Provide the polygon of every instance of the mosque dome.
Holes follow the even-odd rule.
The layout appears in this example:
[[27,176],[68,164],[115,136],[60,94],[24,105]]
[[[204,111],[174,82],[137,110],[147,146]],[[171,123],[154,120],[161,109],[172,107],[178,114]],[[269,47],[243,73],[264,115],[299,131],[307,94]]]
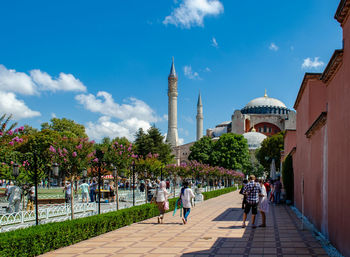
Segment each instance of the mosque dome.
[[287,114],[289,111],[285,104],[279,100],[274,98],[268,97],[266,93],[265,91],[265,95],[263,97],[259,97],[252,100],[240,111],[244,114],[275,114],[279,115],[283,114]]
[[243,136],[246,140],[247,138],[249,150],[254,150],[258,148],[260,148],[261,144],[266,137],[267,139],[267,136],[261,133],[252,131],[254,132],[248,132],[243,134]]

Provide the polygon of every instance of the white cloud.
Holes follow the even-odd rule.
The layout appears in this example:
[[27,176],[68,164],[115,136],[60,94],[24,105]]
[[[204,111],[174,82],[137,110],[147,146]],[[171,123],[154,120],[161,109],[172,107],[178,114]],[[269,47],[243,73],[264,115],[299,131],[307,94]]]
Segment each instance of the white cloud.
[[324,64],[325,63],[321,61],[320,62],[319,57],[315,57],[313,61],[312,58],[308,57],[309,58],[304,59],[302,66],[302,68],[306,69],[308,68],[312,69],[316,69],[323,66]]
[[88,110],[96,113],[100,113],[106,116],[112,117],[124,120],[125,119],[129,119],[135,117],[141,120],[145,120],[149,122],[156,122],[158,119],[155,114],[151,107],[144,102],[135,98],[130,98],[125,101],[128,103],[120,104],[116,103],[113,98],[112,95],[104,91],[99,91],[95,97],[93,94],[81,94],[76,96],[75,99],[81,104]]
[[15,94],[11,92],[1,92],[0,90],[0,109],[2,113],[11,114],[12,114],[15,120],[19,120],[19,119],[36,117],[41,115],[39,111],[34,111],[27,107],[24,101],[17,99]]
[[178,145],[183,145],[184,143],[184,138],[178,138]]
[[53,92],[61,90],[62,91],[72,91],[85,92],[86,88],[80,80],[75,78],[72,74],[66,74],[61,72],[58,78],[54,79],[48,74],[47,73],[37,69],[35,70],[30,71],[30,74],[33,80],[38,86],[40,90],[45,91],[53,91]]
[[29,71],[29,75],[25,73],[17,71],[13,69],[8,69],[3,65],[0,64],[0,91],[10,92],[22,94],[27,95],[33,95],[38,93],[41,91],[76,91],[85,92],[86,88],[80,80],[76,78],[71,74],[60,73],[58,78],[54,79],[47,73],[37,69]]
[[12,69],[8,69],[4,66],[0,64],[0,90],[2,91],[9,92],[18,93],[26,95],[32,95],[36,93],[36,86],[32,80],[30,76],[29,76],[25,73],[21,72],[17,72],[17,71]]
[[212,44],[211,45],[216,48],[218,48],[218,44],[216,39],[214,36],[212,39]]
[[269,47],[270,50],[273,51],[278,51],[279,49],[279,48],[276,44],[272,42]]
[[191,66],[190,65],[186,65],[185,67],[184,65],[184,75],[188,78],[193,80],[200,79],[202,79],[199,76],[198,72],[195,72],[193,71]]
[[96,123],[88,122],[86,126],[86,132],[90,138],[96,140],[100,140],[104,137],[108,137],[112,138],[119,137],[125,137],[132,141],[136,132],[139,128],[143,128],[145,130],[149,129],[151,125],[147,121],[139,120],[136,118],[132,118],[118,122],[112,122],[111,117],[105,116],[101,116]]
[[193,26],[203,26],[203,21],[205,16],[216,16],[223,12],[224,10],[223,4],[218,0],[183,0],[180,4],[180,6],[174,9],[172,13],[164,19],[163,24],[172,24],[176,26],[180,26],[185,28],[189,28]]
[[[144,102],[135,98],[129,98],[122,104],[117,104],[110,93],[103,91],[99,91],[96,96],[92,94],[81,94],[76,96],[76,100],[88,110],[92,112],[103,114],[96,123],[91,122],[87,123],[86,129],[88,136],[96,140],[99,140],[106,136],[113,138],[118,136],[127,138],[133,141],[135,132],[140,128],[146,130],[151,127],[151,123],[162,120],[162,118],[157,117],[153,109]],[[117,122],[113,122],[113,118],[120,120]]]
[[205,72],[211,72],[211,69],[208,67],[206,67],[205,70]]

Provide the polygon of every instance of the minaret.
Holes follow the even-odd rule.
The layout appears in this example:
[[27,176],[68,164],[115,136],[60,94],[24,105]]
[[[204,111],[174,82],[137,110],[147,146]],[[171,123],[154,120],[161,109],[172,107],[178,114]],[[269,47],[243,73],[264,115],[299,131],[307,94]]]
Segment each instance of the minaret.
[[196,135],[197,135],[196,139],[197,141],[201,139],[203,136],[203,107],[201,98],[201,94],[199,92],[197,107],[197,114],[196,118],[197,124],[197,131]]
[[168,129],[166,141],[167,142],[173,147],[177,147],[178,145],[178,141],[177,120],[177,98],[178,94],[177,89],[177,82],[178,80],[174,64],[174,57],[172,60],[172,64],[169,76],[168,77]]

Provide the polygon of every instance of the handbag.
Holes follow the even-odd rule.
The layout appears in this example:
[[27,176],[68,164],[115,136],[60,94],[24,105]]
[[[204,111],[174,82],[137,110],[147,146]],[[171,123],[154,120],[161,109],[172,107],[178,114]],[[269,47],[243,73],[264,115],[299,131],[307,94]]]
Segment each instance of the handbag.
[[164,203],[164,209],[165,211],[169,210],[169,202],[166,200]]

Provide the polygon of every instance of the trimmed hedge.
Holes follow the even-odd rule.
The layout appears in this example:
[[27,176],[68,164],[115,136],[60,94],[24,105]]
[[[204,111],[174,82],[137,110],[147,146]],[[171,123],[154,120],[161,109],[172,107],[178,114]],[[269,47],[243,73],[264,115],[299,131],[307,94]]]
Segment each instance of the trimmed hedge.
[[[104,214],[61,222],[45,224],[3,233],[0,234],[0,256],[8,257],[11,256],[35,256],[63,247],[68,246],[93,237],[112,231],[125,226],[157,216],[159,213],[156,205],[152,204],[145,204]],[[205,200],[234,191],[236,188],[225,188],[219,190],[203,193]],[[169,199],[169,211],[173,211],[175,206],[176,199]]]

